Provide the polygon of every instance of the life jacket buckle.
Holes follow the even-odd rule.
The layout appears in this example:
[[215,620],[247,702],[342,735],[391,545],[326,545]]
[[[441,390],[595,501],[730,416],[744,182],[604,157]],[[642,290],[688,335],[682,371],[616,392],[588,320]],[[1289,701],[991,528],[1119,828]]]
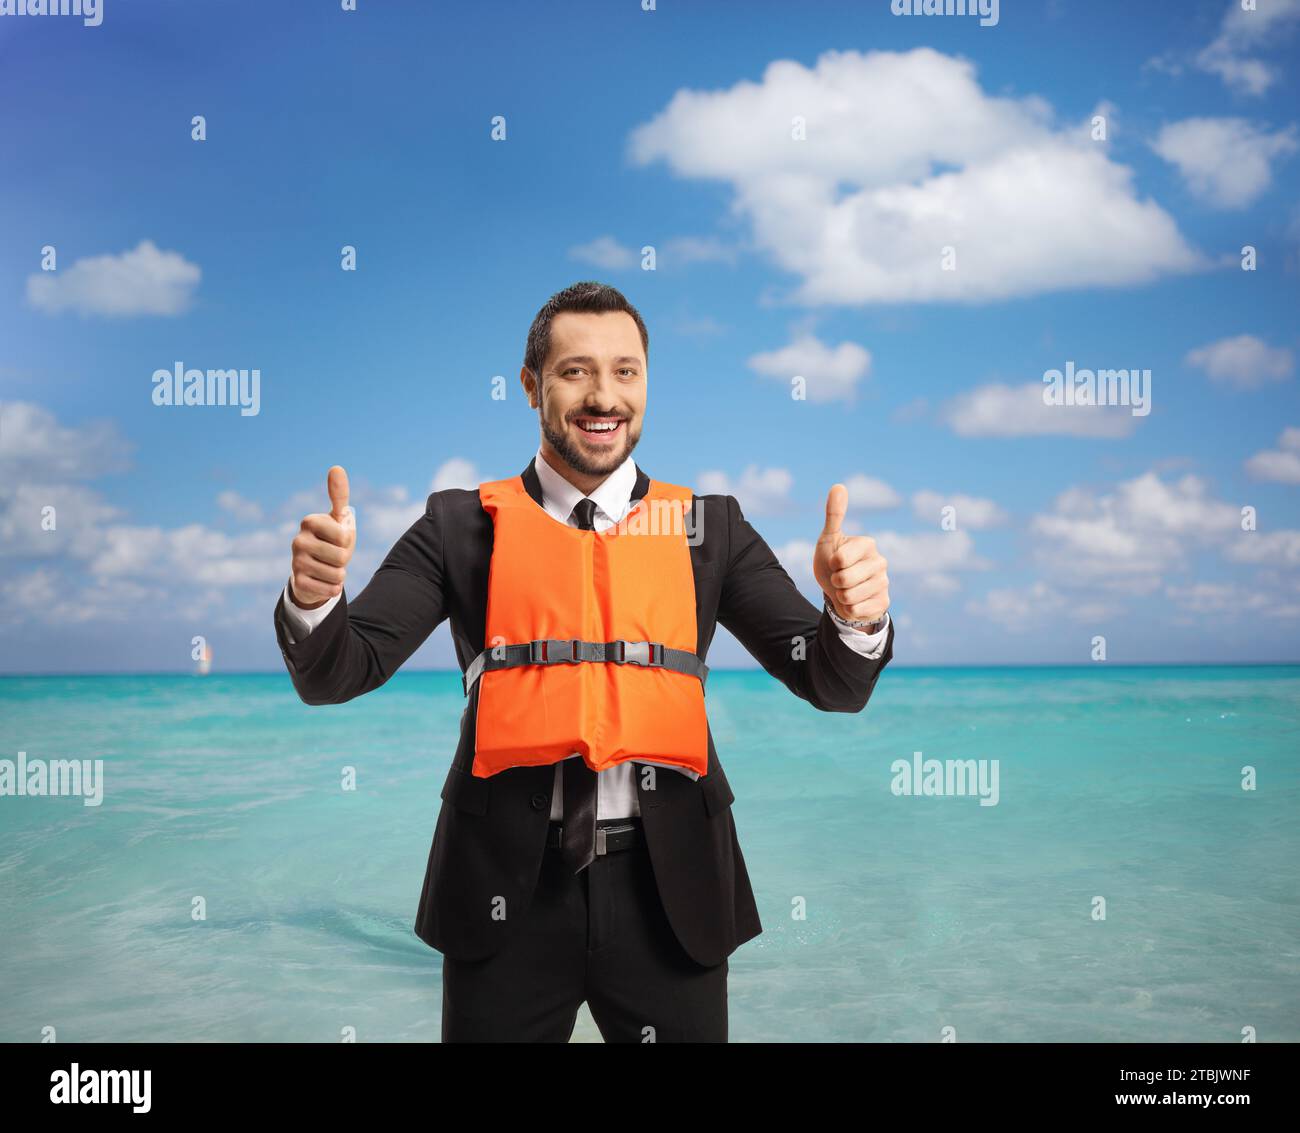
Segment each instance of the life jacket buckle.
[[529,663],[540,664],[546,665],[567,662],[578,662],[582,659],[580,649],[581,639],[542,639],[529,641]]
[[630,663],[648,667],[663,666],[663,647],[661,643],[644,641],[632,642],[619,638],[615,643],[619,647],[615,662],[620,664]]

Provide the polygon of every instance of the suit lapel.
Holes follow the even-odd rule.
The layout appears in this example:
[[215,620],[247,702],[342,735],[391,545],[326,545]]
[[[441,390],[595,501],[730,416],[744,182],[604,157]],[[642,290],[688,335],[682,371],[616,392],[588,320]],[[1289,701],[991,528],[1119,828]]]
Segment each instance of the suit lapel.
[[528,464],[521,474],[524,486],[528,494],[540,507],[545,507],[539,479],[534,466],[534,461],[530,460]]
[[634,461],[634,466],[636,470],[636,477],[630,497],[631,502],[636,502],[645,496],[649,488],[649,478]]

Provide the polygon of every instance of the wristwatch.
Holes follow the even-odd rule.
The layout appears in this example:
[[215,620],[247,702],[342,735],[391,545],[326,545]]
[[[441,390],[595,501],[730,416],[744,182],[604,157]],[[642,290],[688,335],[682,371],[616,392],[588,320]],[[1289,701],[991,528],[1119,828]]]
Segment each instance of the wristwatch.
[[861,629],[868,633],[877,633],[887,624],[887,615],[882,615],[880,619],[873,622],[846,619],[837,614],[830,604],[829,599],[824,599],[824,607],[833,620],[839,624],[850,628]]

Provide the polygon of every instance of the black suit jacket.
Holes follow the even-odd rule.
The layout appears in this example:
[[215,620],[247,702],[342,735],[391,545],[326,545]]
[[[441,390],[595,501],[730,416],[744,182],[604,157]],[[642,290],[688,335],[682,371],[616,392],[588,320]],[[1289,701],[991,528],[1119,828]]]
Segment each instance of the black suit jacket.
[[[350,606],[345,595],[307,638],[291,645],[285,634],[282,595],[275,612],[276,636],[299,697],[310,706],[345,702],[383,684],[447,617],[462,672],[483,648],[493,525],[474,490],[450,489],[429,494],[424,515],[404,533]],[[472,777],[477,684],[462,715],[459,743],[441,793],[442,799],[414,929],[433,948],[459,959],[480,959],[494,953],[527,911],[543,859],[554,777],[553,765],[509,769],[489,778]],[[831,618],[804,598],[768,546],[745,519],[733,495],[695,496],[702,537],[691,549],[698,619],[698,653],[706,657],[717,623],[723,624],[773,677],[821,711],[857,712],[865,708],[879,675],[892,656],[893,621],[881,657],[867,660],[844,644]],[[734,797],[708,732],[708,773],[696,780],[658,766],[649,790],[639,766],[634,774],[645,838],[666,916],[685,951],[700,964],[715,965],[762,930],[731,811]],[[541,505],[541,489],[531,460],[522,475],[529,494]],[[650,480],[638,466],[633,501],[645,495]]]

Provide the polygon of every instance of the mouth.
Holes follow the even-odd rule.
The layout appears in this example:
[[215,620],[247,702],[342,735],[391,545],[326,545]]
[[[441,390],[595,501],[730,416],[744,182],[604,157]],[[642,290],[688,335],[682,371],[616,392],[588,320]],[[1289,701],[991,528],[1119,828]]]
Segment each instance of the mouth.
[[626,428],[626,419],[621,417],[601,416],[580,416],[573,419],[573,423],[586,441],[591,444],[601,446],[611,445],[620,439]]

